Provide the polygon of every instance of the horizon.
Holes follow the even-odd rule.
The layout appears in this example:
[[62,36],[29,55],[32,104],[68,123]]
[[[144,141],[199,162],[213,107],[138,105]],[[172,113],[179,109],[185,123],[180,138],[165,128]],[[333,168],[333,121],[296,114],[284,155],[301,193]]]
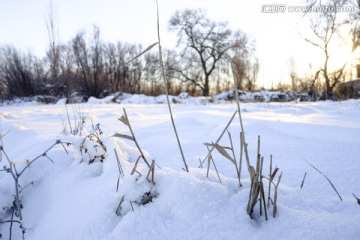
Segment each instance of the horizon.
[[[136,1],[126,0],[117,1],[111,0],[100,2],[93,0],[72,2],[68,0],[40,0],[33,4],[29,2],[0,0],[0,21],[7,24],[0,25],[0,32],[6,33],[0,36],[0,46],[9,45],[22,50],[31,52],[40,57],[44,57],[49,45],[48,34],[46,26],[46,18],[52,1],[60,43],[68,43],[79,32],[83,30],[87,32],[95,25],[100,29],[102,40],[106,42],[124,42],[140,44],[145,48],[157,40],[156,23],[156,1],[140,0]],[[182,0],[174,3],[159,0],[160,22],[160,32],[163,46],[167,48],[175,48],[177,40],[176,34],[168,31],[168,22],[171,16],[175,11],[187,8],[200,8],[204,9],[208,17],[217,21],[227,21],[230,28],[234,30],[239,29],[255,40],[255,54],[259,60],[260,68],[256,84],[258,88],[263,87],[269,89],[280,83],[290,84],[289,69],[289,61],[292,57],[296,63],[297,71],[302,75],[308,74],[310,63],[315,70],[322,64],[320,51],[305,41],[300,34],[305,32],[301,12],[268,13],[262,12],[264,7],[269,1],[261,0],[246,5],[244,1],[239,2],[234,0],[223,0],[221,6],[214,0],[208,1],[202,0],[198,1]],[[334,51],[334,55],[332,59],[334,67],[338,67],[340,63],[351,57],[348,53],[349,46],[344,46]],[[291,5],[303,5],[301,0],[291,1]]]

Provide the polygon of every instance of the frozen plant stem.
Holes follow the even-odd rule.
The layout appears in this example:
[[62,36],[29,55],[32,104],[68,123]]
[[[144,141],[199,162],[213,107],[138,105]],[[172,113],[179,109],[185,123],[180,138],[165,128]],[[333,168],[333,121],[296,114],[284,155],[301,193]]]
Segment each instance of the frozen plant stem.
[[[16,167],[15,162],[11,161],[9,157],[4,149],[1,134],[0,136],[0,155],[4,154],[5,157],[8,162],[9,166],[7,170],[7,171],[12,177],[14,181],[15,192],[12,215],[10,221],[1,221],[0,223],[10,222],[10,226],[9,233],[10,238],[9,239],[11,240],[13,223],[19,223],[21,231],[22,231],[22,237],[24,240],[25,230],[25,229],[22,224],[23,218],[21,209],[22,207],[20,196],[21,191],[20,190],[21,186],[19,184],[19,180],[21,176],[25,171],[27,169],[35,162],[42,157],[46,158],[53,162],[47,155],[47,153],[57,145],[59,144],[63,146],[66,152],[67,152],[63,144],[69,144],[71,143],[60,142],[62,141],[58,140],[45,151],[30,161],[26,160],[26,165],[19,173]],[[14,220],[14,215],[20,219],[18,220]],[[24,189],[23,187],[22,190]]]
[[165,74],[162,57],[162,52],[160,36],[159,19],[159,14],[158,1],[156,0],[157,8],[157,27],[158,39],[159,55],[159,59],[161,72],[161,76],[163,79],[164,83],[164,87],[166,95],[167,103],[173,127],[177,141],[179,149],[181,154],[185,169],[186,172],[189,172],[187,164],[185,158],[180,141],[178,135],[174,120],[168,94],[168,84],[166,79]]
[[236,158],[233,144],[231,134],[228,130],[227,133],[228,131],[229,140],[231,145],[231,149],[232,153],[235,166],[235,167],[237,174],[238,179],[239,187],[242,187],[241,181],[240,177],[241,178],[239,169],[237,165],[237,161]]
[[307,177],[307,172],[305,172],[301,185],[301,187],[302,189],[305,181],[306,175]]
[[141,156],[148,167],[150,168],[150,165],[146,159],[145,156],[142,151],[137,141],[134,133],[129,120],[126,112],[125,108],[123,108],[124,116],[126,120],[126,123],[124,122],[129,128],[130,131],[132,136],[133,140],[135,143],[141,155]]
[[305,162],[307,163],[313,168],[326,178],[326,179],[334,190],[342,202],[342,198],[338,192],[334,185],[328,177],[321,171],[313,165],[304,159]]
[[210,150],[207,155],[204,159],[200,164],[200,167],[209,156],[214,149],[215,148],[214,146],[219,143],[219,142],[223,136],[224,134],[225,133],[232,122],[236,114],[236,110],[227,124],[218,138],[215,143]]
[[[213,163],[214,167],[215,170],[218,177],[220,183],[222,183],[220,177],[216,166],[213,158],[211,154],[212,153],[210,153],[208,159],[207,175],[207,179],[208,178],[211,161]],[[210,151],[209,146],[206,146],[208,151],[210,152]]]
[[[245,138],[245,133],[242,118],[240,106],[240,100],[238,91],[237,86],[237,81],[235,75],[234,76],[235,69],[234,65],[230,59],[232,71],[233,73],[234,89],[238,111],[239,120],[240,124],[241,131],[243,134],[242,138],[243,140],[245,157],[249,174],[250,172],[250,162],[248,153],[247,144]],[[242,158],[242,155],[241,156]]]
[[272,178],[271,180],[272,170],[272,155],[270,155],[270,167],[269,178],[268,193],[267,205],[269,208],[270,203],[270,199],[271,199],[270,195],[271,191],[271,184]]

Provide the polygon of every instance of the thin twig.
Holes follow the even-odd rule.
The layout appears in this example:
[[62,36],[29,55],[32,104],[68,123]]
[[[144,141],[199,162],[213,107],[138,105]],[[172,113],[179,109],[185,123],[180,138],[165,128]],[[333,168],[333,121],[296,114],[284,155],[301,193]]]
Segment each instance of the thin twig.
[[360,198],[359,198],[353,193],[352,193],[355,198],[356,199],[358,204],[360,205]]
[[313,168],[326,178],[329,183],[337,194],[341,201],[342,201],[342,198],[338,192],[334,185],[331,181],[326,175],[313,165],[306,160],[304,158],[305,163],[306,162]]
[[[214,166],[214,168],[218,177],[220,183],[222,183],[221,179],[219,174],[214,160],[211,154],[211,152],[208,158],[208,164],[207,173],[207,177],[208,179],[210,164],[210,162],[212,162]],[[209,151],[209,146],[206,146],[208,151]]]
[[[235,111],[231,118],[225,127],[220,135],[216,141],[214,145],[218,144],[218,143],[221,139],[224,134],[225,133],[232,122],[235,116],[237,111]],[[214,149],[215,147],[213,146],[210,150],[207,155],[204,159],[201,164],[201,166],[208,157]]]
[[300,186],[302,189],[305,181],[306,175],[307,177],[307,172],[305,172],[303,179],[301,183],[301,186]]
[[142,150],[139,145],[136,138],[132,128],[128,117],[126,111],[124,107],[123,110],[125,119],[126,117],[127,125],[130,131],[133,138],[133,140],[135,143],[141,155],[141,156],[148,167],[150,168],[150,165],[146,159],[144,154],[143,154]]

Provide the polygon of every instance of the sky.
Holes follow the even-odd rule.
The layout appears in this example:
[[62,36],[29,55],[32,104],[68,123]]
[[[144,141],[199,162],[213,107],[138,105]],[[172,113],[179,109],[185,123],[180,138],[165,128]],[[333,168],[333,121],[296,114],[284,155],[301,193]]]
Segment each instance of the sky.
[[[46,25],[46,20],[51,1],[53,6],[60,42],[68,42],[81,30],[91,30],[94,25],[100,28],[102,39],[107,42],[118,42],[140,43],[145,47],[157,41],[156,22],[156,0],[28,0],[0,0],[0,46],[9,44],[18,48],[32,51],[39,56],[44,56],[48,45],[48,35]],[[297,6],[304,5],[301,0],[286,1],[282,0],[259,0],[253,1],[231,0],[158,0],[160,13],[160,30],[163,47],[176,48],[177,34],[168,30],[168,22],[172,14],[178,10],[203,8],[209,18],[219,21],[228,21],[231,28],[235,30],[240,29],[256,41],[256,55],[259,59],[260,67],[257,85],[265,88],[275,87],[278,82],[289,83],[289,59],[294,58],[299,72],[305,75],[309,70],[309,62],[316,68],[321,62],[321,52],[304,41],[302,34],[304,34],[302,13],[291,13],[287,11],[283,13],[266,13],[261,10],[269,4],[283,4]],[[341,50],[339,56],[333,58],[337,60],[350,57]]]

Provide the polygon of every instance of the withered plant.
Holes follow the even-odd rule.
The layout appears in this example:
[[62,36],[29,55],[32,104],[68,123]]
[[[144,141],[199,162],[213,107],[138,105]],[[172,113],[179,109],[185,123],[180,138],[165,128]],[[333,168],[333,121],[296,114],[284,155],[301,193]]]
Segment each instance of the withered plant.
[[[33,164],[39,160],[44,158],[54,163],[54,162],[50,157],[48,152],[58,145],[62,146],[66,153],[68,152],[65,145],[69,146],[72,143],[64,142],[58,140],[48,148],[42,153],[31,160],[27,160],[14,161],[10,158],[5,149],[3,142],[3,137],[0,133],[0,162],[4,156],[7,162],[7,166],[4,166],[1,170],[11,175],[14,185],[14,200],[12,206],[9,206],[7,213],[9,214],[8,219],[0,219],[0,224],[9,223],[9,240],[13,239],[12,238],[13,226],[15,223],[18,224],[22,234],[22,238],[25,239],[25,235],[26,229],[23,222],[22,208],[23,208],[21,193],[29,186],[33,184],[33,182],[28,183],[25,187],[20,184],[20,179],[23,175],[27,169],[29,169]],[[22,164],[21,168],[16,166]]]

